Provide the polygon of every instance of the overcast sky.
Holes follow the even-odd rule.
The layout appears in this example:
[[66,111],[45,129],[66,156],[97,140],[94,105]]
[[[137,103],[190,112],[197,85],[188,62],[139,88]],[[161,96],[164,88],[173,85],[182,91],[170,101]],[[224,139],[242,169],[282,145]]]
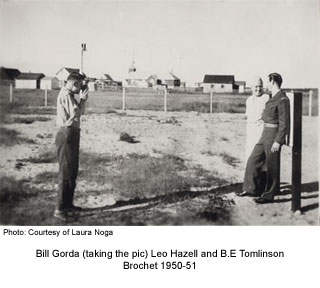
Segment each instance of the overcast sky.
[[234,0],[206,1],[80,1],[20,1],[0,0],[0,66],[16,68],[23,72],[42,72],[51,77],[62,67],[80,68],[81,43],[86,43],[88,50],[84,55],[84,72],[91,77],[98,77],[103,73],[110,74],[116,81],[126,78],[129,66],[134,58],[137,70],[146,74],[171,71],[191,85],[202,81],[204,74],[233,74],[237,80],[244,80],[248,82],[257,74],[265,78],[269,72],[278,72],[283,75],[285,87],[318,87],[320,59],[319,55],[320,47],[319,42],[320,21],[318,0],[282,0],[264,1],[250,0],[238,1]]

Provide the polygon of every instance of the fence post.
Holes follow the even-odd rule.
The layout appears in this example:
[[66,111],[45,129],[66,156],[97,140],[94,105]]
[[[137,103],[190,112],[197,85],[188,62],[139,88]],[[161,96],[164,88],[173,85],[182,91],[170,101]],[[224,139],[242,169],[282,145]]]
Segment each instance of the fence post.
[[213,108],[213,92],[211,88],[210,95],[210,114],[212,114],[213,110],[212,112]]
[[47,94],[47,88],[46,86],[45,93],[45,107],[47,107],[48,101],[48,100],[47,97],[48,99]]
[[122,110],[125,110],[126,108],[126,102],[125,104],[126,101],[125,96],[126,98],[125,92],[126,94],[125,90],[125,87],[123,87],[122,100]]
[[165,91],[164,96],[164,112],[167,112],[167,88],[165,88],[165,89],[164,93]]
[[10,84],[10,103],[14,102],[13,101],[13,86],[14,85]]
[[310,118],[312,115],[312,102],[313,98],[312,100],[313,96],[313,92],[311,89],[309,92],[309,114],[308,114]]
[[302,93],[295,92],[293,95],[293,114],[294,112],[293,119],[293,129],[292,158],[292,204],[291,208],[293,212],[301,209],[301,162],[302,154],[301,156],[302,140]]

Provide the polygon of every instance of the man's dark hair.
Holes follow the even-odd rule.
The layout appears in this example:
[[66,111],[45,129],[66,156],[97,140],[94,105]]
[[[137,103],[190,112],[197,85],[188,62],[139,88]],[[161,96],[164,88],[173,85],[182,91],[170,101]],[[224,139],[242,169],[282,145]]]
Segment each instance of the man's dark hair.
[[84,80],[84,76],[81,74],[76,72],[72,72],[72,74],[71,72],[67,78],[67,81],[71,80],[72,81],[80,81]]
[[283,81],[281,75],[277,73],[272,73],[268,75],[269,81],[269,82],[273,81],[276,82],[279,87],[280,88],[282,84]]

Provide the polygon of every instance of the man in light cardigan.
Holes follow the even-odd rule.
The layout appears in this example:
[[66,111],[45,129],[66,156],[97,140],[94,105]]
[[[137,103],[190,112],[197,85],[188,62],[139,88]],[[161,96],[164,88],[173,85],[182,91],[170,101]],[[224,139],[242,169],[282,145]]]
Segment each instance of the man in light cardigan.
[[[84,112],[86,100],[88,99],[88,87],[83,84],[84,76],[78,73],[71,73],[68,77],[65,85],[61,90],[57,99],[57,125],[59,126],[59,130],[56,136],[55,142],[57,150],[59,166],[57,199],[54,216],[59,219],[65,221],[77,211],[81,210],[81,208],[74,206],[73,201],[74,193],[76,185],[76,181],[78,173],[79,161],[80,131],[80,117]],[[80,94],[80,101],[78,102],[75,98],[75,94]]]
[[[247,164],[247,162],[256,144],[257,144],[261,137],[264,126],[264,123],[262,119],[262,114],[266,103],[271,97],[263,91],[263,80],[259,77],[255,77],[252,82],[252,95],[247,98],[246,103],[246,144],[245,167]],[[259,180],[257,178],[257,193],[254,195],[249,193],[245,191],[236,193],[238,197],[250,196],[254,196],[258,195],[260,190],[261,192],[264,188],[266,183],[266,175],[267,167],[266,161],[261,169]]]

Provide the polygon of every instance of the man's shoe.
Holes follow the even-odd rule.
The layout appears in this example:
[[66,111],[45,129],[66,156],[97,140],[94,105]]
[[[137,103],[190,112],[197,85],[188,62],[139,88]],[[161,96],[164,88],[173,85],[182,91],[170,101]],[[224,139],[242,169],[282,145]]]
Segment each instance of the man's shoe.
[[75,216],[79,216],[83,210],[84,209],[78,206],[73,205],[67,208],[67,210],[68,216],[75,217]]
[[259,198],[254,199],[255,203],[260,204],[274,203],[272,202],[275,200],[271,199],[267,199],[259,197]]
[[78,206],[73,205],[67,209],[70,209],[72,211],[79,212],[83,211],[83,208]]
[[68,219],[68,217],[65,211],[57,209],[54,212],[53,217],[57,218],[58,219],[63,221],[67,221]]
[[246,191],[241,191],[243,192],[238,192],[235,194],[239,197],[247,197],[245,196],[251,197],[255,197],[255,195]]

